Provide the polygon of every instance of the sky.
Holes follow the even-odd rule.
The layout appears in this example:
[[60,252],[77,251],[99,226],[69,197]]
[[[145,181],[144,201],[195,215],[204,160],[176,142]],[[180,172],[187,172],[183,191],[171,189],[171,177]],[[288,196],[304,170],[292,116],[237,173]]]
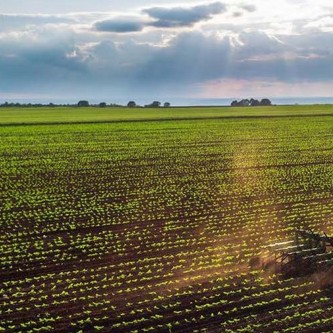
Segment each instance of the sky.
[[242,0],[238,1],[146,0],[56,0],[0,0],[0,102],[7,100],[17,100],[65,102],[71,100],[88,99],[110,102],[121,100],[150,100],[185,98],[306,97],[324,96],[333,98],[333,2],[328,0]]

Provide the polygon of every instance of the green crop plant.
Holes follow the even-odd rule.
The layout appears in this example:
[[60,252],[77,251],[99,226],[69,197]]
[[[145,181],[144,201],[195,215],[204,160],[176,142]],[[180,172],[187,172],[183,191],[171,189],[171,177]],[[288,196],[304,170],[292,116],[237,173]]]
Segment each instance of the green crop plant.
[[111,332],[207,331],[240,332],[281,331],[300,332],[304,329],[317,331],[332,324],[333,309],[331,298],[311,280],[286,279],[279,281],[274,274],[267,275],[261,267],[249,267],[250,258],[260,257],[266,245],[292,236],[295,227],[308,227],[333,233],[331,221],[333,206],[333,140],[331,132],[333,124],[333,109],[329,106],[297,106],[256,109],[198,108],[161,110],[157,113],[151,110],[85,109],[80,114],[69,109],[1,110],[0,119],[0,331],[40,331],[73,330]]

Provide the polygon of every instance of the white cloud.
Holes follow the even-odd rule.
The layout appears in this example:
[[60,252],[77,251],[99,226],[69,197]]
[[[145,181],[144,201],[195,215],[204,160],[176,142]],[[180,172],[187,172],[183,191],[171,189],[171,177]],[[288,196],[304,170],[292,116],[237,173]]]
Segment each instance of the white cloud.
[[310,22],[303,27],[305,28],[313,28],[318,29],[325,32],[333,32],[333,15],[329,15],[331,16],[325,16],[318,19],[314,21]]

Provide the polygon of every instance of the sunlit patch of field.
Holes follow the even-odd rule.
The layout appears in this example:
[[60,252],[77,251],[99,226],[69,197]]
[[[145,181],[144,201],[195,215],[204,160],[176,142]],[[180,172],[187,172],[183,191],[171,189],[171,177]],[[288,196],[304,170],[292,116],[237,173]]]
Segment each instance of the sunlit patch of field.
[[[82,109],[70,110],[67,119],[61,117],[63,110],[51,110],[52,116],[45,118],[39,113],[10,118],[0,118],[0,123],[13,126],[0,126],[0,331],[9,332],[31,331],[138,332],[302,332],[329,331],[333,324],[333,303],[332,288],[318,275],[307,278],[276,279],[273,269],[265,270],[261,264],[270,259],[266,246],[271,243],[292,238],[294,227],[308,228],[333,234],[332,216],[333,206],[333,115],[316,116],[314,107],[302,110],[295,108],[291,117],[270,117],[268,113],[245,118],[246,110],[209,109],[195,110],[131,110],[122,115],[119,111],[86,109],[70,124],[59,124],[71,120]],[[147,112],[143,117],[150,117],[155,121],[138,121],[136,112]],[[54,122],[43,125],[13,125],[29,122]],[[322,107],[320,113],[333,112],[330,108]],[[234,117],[224,117],[224,112],[234,113]],[[272,113],[288,112],[272,108]],[[172,121],[171,116],[184,119]],[[1,110],[6,116],[11,110]],[[308,116],[295,116],[301,112]]]

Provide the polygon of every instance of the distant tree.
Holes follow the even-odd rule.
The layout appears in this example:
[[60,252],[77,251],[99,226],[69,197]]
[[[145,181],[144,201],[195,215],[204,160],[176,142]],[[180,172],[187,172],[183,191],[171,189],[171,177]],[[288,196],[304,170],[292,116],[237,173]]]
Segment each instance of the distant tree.
[[261,100],[260,105],[263,106],[271,106],[272,104],[270,100],[266,98],[265,98]]
[[161,103],[159,101],[155,101],[152,103],[144,106],[147,107],[156,108],[160,107]]
[[136,107],[136,105],[135,101],[129,101],[127,105],[127,107]]
[[250,100],[246,99],[243,99],[239,102],[239,106],[244,106],[245,107],[250,105]]
[[160,107],[161,103],[159,101],[155,101],[150,105],[153,107]]
[[104,108],[108,105],[104,102],[100,102],[102,103],[99,103],[99,107],[102,108]]
[[250,103],[251,106],[259,106],[260,104],[260,102],[258,100],[251,98]]
[[167,108],[171,106],[172,105],[168,102],[165,102],[164,105],[165,108]]
[[80,100],[77,105],[79,107],[88,107],[89,106],[89,102],[85,100]]
[[124,106],[119,104],[113,103],[111,103],[110,106],[113,107],[117,108],[118,107],[124,107]]
[[239,101],[236,100],[232,101],[231,106],[235,107],[237,106],[241,107],[254,106],[269,106],[271,105],[271,101],[268,99],[267,98],[263,99],[259,102],[258,100],[251,98],[250,100],[248,99],[243,99]]

